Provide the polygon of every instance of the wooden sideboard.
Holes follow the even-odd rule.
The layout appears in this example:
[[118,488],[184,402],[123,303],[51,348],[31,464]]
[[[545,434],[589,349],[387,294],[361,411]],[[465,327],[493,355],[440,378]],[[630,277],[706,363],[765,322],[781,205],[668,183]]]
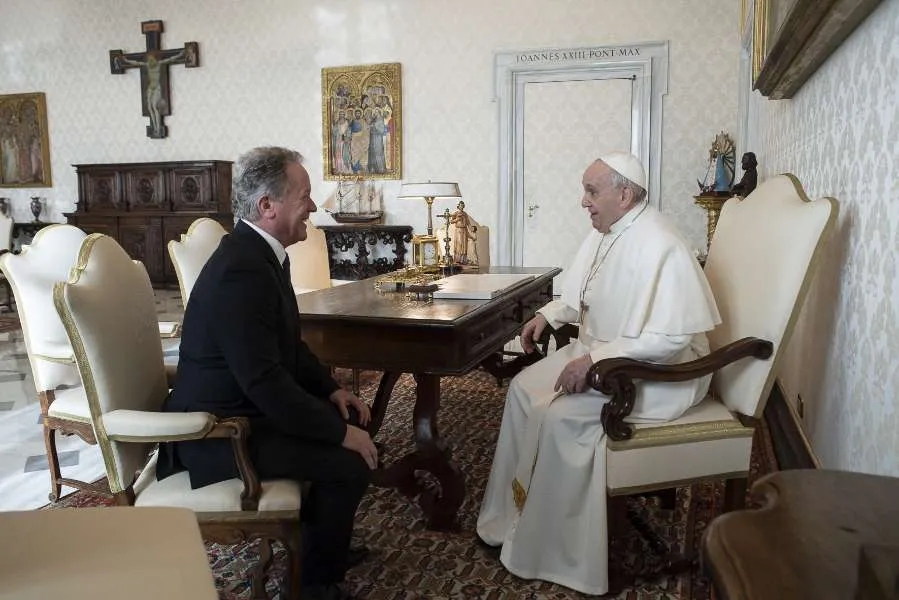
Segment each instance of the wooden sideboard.
[[208,217],[220,222],[229,232],[233,226],[231,207],[231,161],[200,160],[194,161],[75,165],[78,181],[78,204],[75,212],[65,214],[69,223],[89,233],[104,233],[116,239],[133,259],[143,261],[154,286],[177,286],[177,277],[166,248],[169,241],[179,239],[195,219]]

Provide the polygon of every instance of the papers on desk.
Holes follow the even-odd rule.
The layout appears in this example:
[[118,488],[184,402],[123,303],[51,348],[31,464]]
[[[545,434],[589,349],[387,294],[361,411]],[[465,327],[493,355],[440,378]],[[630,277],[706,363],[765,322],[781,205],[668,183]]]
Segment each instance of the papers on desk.
[[433,299],[490,299],[500,295],[509,290],[534,279],[535,275],[529,274],[458,274],[432,282],[440,287],[433,294]]

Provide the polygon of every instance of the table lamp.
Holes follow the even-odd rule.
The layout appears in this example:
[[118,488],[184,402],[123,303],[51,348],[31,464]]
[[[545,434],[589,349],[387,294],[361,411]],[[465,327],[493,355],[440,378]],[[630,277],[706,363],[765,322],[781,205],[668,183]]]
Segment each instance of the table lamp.
[[401,188],[398,198],[422,198],[426,201],[428,210],[427,235],[433,235],[432,212],[432,205],[435,198],[460,198],[461,194],[457,183],[439,182],[429,182],[423,183],[404,183]]

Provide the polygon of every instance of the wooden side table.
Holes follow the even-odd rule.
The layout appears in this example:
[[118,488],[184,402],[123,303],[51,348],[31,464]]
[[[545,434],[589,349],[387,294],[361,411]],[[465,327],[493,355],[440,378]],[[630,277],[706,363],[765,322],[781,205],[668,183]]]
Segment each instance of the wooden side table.
[[760,509],[729,512],[712,521],[704,534],[703,555],[720,598],[726,600],[895,600],[899,589],[899,478],[826,470],[794,470],[775,473],[760,479],[752,488],[752,496],[763,505]]
[[52,224],[52,223],[37,221],[29,222],[15,222],[13,225],[12,246],[11,250],[16,253],[20,252],[23,245],[30,244],[35,235],[39,230]]
[[[405,266],[406,244],[412,241],[412,227],[407,225],[355,224],[325,225],[317,227],[324,232],[327,240],[330,273],[333,279],[359,280],[401,269]],[[372,254],[376,246],[383,246],[386,251],[393,255],[388,257],[383,256],[377,257]],[[338,255],[348,252],[356,252],[353,258],[342,258]]]

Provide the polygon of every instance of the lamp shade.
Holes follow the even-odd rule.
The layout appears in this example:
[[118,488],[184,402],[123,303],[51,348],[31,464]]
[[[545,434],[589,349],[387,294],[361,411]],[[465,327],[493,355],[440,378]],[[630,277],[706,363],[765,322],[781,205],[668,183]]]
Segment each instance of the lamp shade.
[[441,182],[428,182],[426,183],[404,183],[401,188],[398,198],[451,198],[462,197],[457,183]]

